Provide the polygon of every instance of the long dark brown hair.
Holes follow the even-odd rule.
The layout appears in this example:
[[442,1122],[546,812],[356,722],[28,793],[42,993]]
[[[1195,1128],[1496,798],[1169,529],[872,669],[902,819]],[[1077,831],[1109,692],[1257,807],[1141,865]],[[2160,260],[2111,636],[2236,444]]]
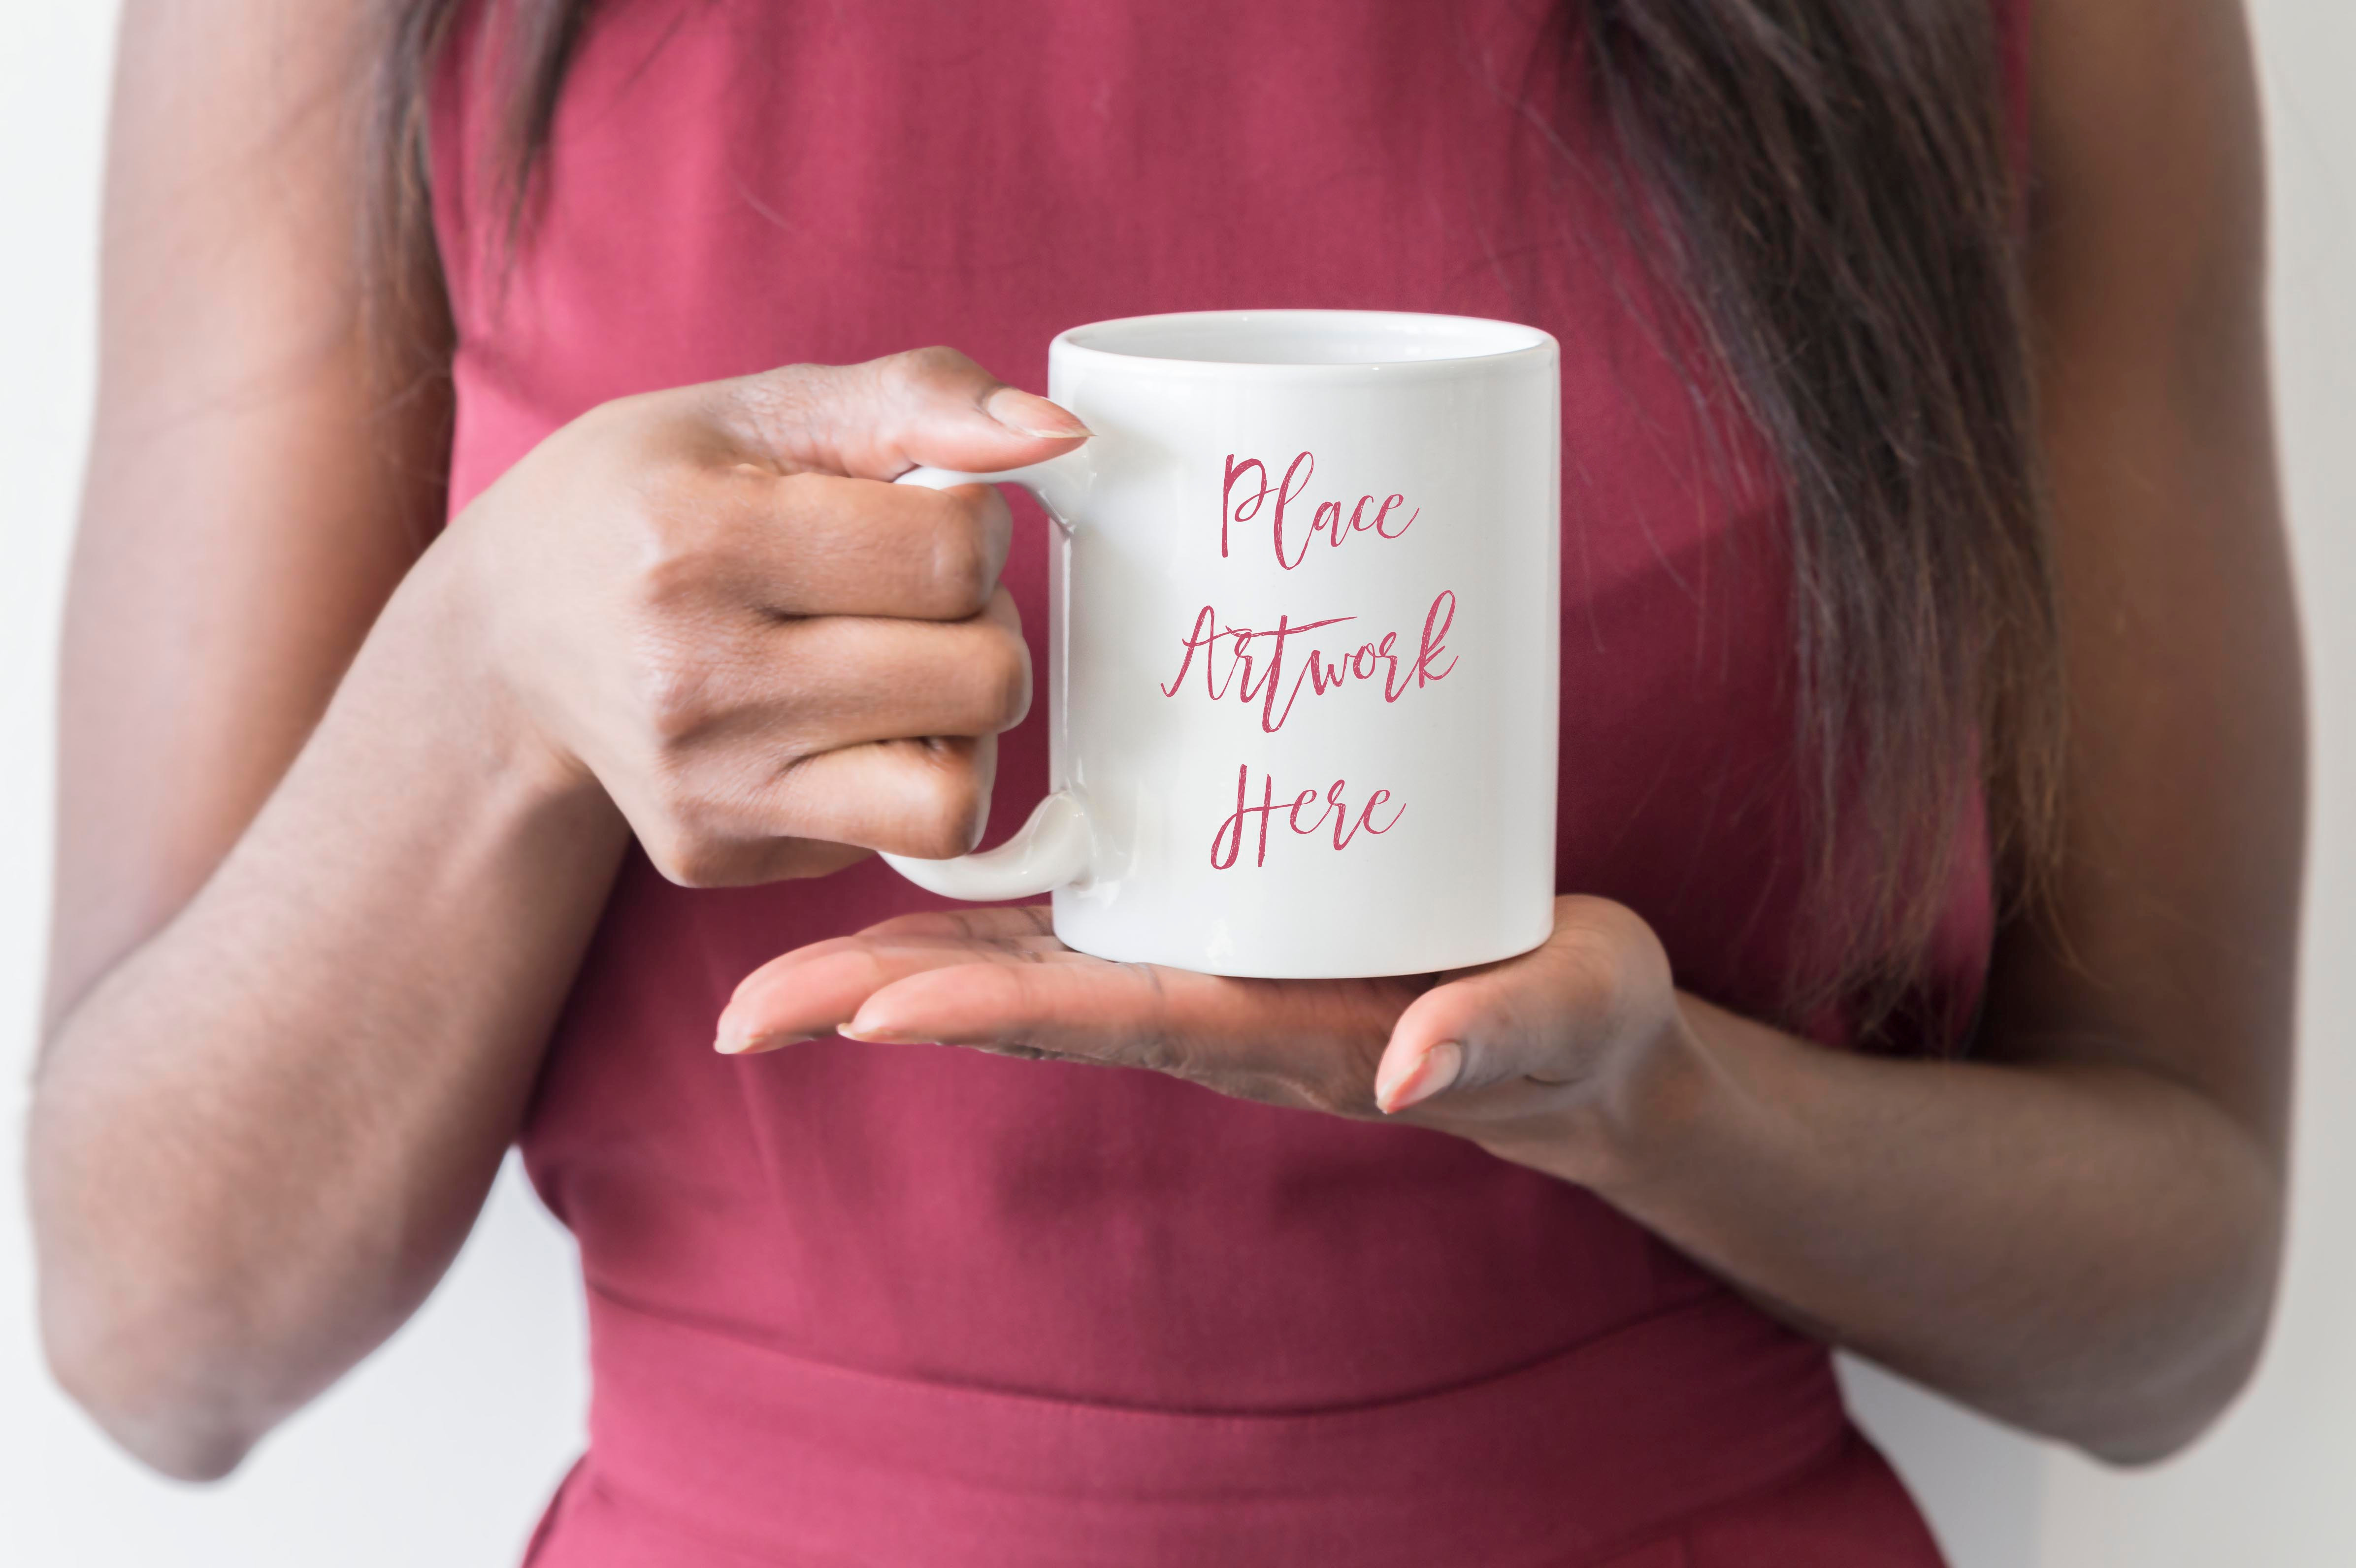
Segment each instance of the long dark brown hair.
[[[2040,480],[2023,281],[2023,209],[1991,0],[1559,0],[1542,65],[1586,77],[1581,96],[1609,130],[1624,209],[1661,287],[1715,362],[1693,367],[1689,385],[1729,398],[1764,436],[1788,499],[1800,757],[1810,807],[1813,957],[1786,1003],[1795,1017],[1839,998],[1868,1034],[1890,1020],[1921,970],[1979,790],[2001,874],[2015,903],[2031,897],[2055,850],[2062,693],[2051,561]],[[430,356],[446,333],[427,199],[426,104],[431,78],[467,0],[379,0],[367,246],[381,338]],[[498,11],[498,172],[519,225],[570,59],[599,0],[484,0]]]

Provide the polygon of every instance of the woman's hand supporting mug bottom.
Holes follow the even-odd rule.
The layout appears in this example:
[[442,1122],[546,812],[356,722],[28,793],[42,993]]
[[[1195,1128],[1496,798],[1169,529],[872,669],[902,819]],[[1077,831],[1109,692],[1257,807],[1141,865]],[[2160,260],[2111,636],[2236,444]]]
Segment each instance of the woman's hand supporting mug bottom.
[[2262,1150],[2210,1100],[2125,1063],[1899,1059],[1825,1049],[1676,990],[1665,950],[1645,921],[1615,902],[1559,897],[1550,940],[1520,958],[1437,976],[1343,981],[1237,979],[1091,958],[1057,941],[1044,907],[979,908],[906,917],[782,955],[744,980],[720,1019],[717,1048],[736,1055],[801,1047],[830,1030],[858,1042],[938,1042],[1001,1054],[1145,1068],[1246,1100],[1431,1129],[1594,1192],[1790,1323],[1890,1365],[1999,1417],[2127,1462],[2168,1453],[2203,1425],[2244,1375],[2263,1315],[2272,1176]]
[[1536,1163],[1540,1144],[1562,1155],[1560,1127],[1581,1123],[1580,1143],[1607,1148],[1615,1125],[1640,1118],[1637,1103],[1667,1088],[1681,1024],[1666,957],[1647,924],[1622,906],[1593,897],[1560,897],[1551,939],[1515,959],[1440,975],[1337,981],[1229,978],[1151,965],[1111,962],[1071,950],[1054,936],[1046,905],[912,915],[783,955],[744,981],[721,1022],[718,1047],[728,1054],[771,1050],[830,1030],[863,1042],[941,1042],[1005,1054],[1153,1069],[1238,1098],[1349,1116],[1388,1117],[1464,1135],[1506,1156]]

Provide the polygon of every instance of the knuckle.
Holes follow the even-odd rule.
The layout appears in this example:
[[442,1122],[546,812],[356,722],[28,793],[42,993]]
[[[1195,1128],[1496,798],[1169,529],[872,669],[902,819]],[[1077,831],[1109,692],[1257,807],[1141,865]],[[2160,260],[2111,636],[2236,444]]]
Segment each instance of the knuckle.
[[734,847],[700,837],[688,837],[674,844],[668,859],[657,859],[657,867],[671,883],[688,889],[714,889],[742,886],[747,879],[739,870]]
[[969,668],[974,686],[972,700],[977,718],[991,734],[1015,726],[1026,715],[1032,693],[1031,669],[1028,649],[1020,638],[1010,633],[993,637],[981,644]]
[[961,377],[974,369],[973,361],[958,350],[943,345],[933,345],[891,354],[874,362],[880,379],[887,390],[902,393],[916,392]]
[[686,481],[680,476],[660,473],[649,477],[648,492],[635,514],[629,575],[631,596],[640,608],[659,615],[672,614],[685,606],[708,599],[727,573],[728,532],[716,509],[689,493]]
[[895,853],[922,860],[949,860],[966,854],[971,846],[960,828],[950,822],[947,815],[925,813],[903,825],[900,843],[894,846]]
[[896,852],[916,859],[934,860],[953,859],[967,853],[970,847],[962,832],[942,823],[911,823],[906,832],[905,846]]
[[666,880],[677,886],[692,889],[707,887],[712,885],[702,878],[703,865],[691,845],[682,838],[651,837],[641,835],[641,845],[654,867]]
[[650,781],[649,799],[652,820],[639,829],[640,843],[649,859],[668,880],[689,888],[721,887],[741,883],[744,845],[741,835],[729,831],[724,811],[680,768],[660,766]]
[[773,570],[785,569],[790,578],[815,564],[855,552],[862,539],[874,532],[873,513],[846,497],[840,477],[804,468],[781,475],[746,476],[747,493],[738,510],[745,533],[731,532],[726,542],[733,555],[740,552],[746,564],[765,563]]
[[967,853],[975,844],[987,804],[986,786],[969,758],[958,757],[933,765],[917,800],[901,825],[906,846],[899,852],[927,859],[948,859]]
[[928,406],[945,398],[954,402],[969,401],[990,379],[972,360],[956,349],[937,345],[904,351],[870,362],[866,368],[876,410],[888,427],[902,429]]
[[650,832],[641,832],[641,843],[652,864],[666,879],[681,887],[706,888],[728,886],[730,857],[726,844],[712,835],[675,821],[667,821]]
[[959,617],[971,615],[986,605],[995,587],[995,565],[980,521],[953,497],[943,497],[948,513],[931,529],[930,581],[942,609]]
[[713,667],[709,660],[690,656],[684,650],[671,644],[652,650],[639,663],[638,704],[645,725],[661,749],[666,753],[698,737],[721,715]]
[[798,362],[744,378],[731,389],[737,409],[756,431],[772,437],[816,424],[816,413],[824,404],[834,367]]

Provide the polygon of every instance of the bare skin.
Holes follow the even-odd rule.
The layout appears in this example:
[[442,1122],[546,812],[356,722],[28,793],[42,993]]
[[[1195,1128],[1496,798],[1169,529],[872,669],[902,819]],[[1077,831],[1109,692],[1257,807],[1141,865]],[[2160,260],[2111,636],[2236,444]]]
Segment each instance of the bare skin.
[[[874,482],[921,460],[975,469],[1035,460],[1080,438],[1055,411],[945,353],[649,395],[585,415],[482,496],[429,548],[432,487],[385,482],[386,430],[358,399],[329,6],[146,0],[128,8],[110,190],[102,400],[70,617],[57,940],[31,1153],[45,1332],[60,1379],[128,1448],[173,1475],[214,1476],[394,1328],[434,1285],[476,1214],[629,832],[680,880],[708,885],[821,874],[873,847],[948,854],[976,830],[993,734],[1020,715],[1028,679],[996,575],[1005,513],[980,489],[926,499]],[[1568,897],[1538,953],[1436,985],[1256,983],[1121,969],[1066,952],[1022,909],[911,919],[784,956],[748,980],[719,1025],[723,1049],[768,1048],[823,1030],[1127,1062],[1255,1099],[1433,1126],[1598,1192],[1787,1316],[2001,1416],[2125,1462],[2171,1453],[2205,1427],[2244,1380],[2262,1343],[2279,1255],[2304,773],[2299,658],[2273,475],[2262,326],[2261,179],[2247,41],[2231,0],[2053,0],[2040,7],[2036,289],[2073,707],[2069,853],[2051,919],[2002,934],[1979,1060],[1904,1063],[1826,1053],[1682,993],[1650,929],[1617,905]],[[431,409],[390,445],[431,472]]]

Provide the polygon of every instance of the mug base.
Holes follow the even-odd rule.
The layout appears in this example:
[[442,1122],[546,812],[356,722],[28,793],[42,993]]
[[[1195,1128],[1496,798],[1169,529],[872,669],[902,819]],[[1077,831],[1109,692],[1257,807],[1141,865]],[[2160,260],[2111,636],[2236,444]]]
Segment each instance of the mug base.
[[1322,951],[1283,950],[1215,929],[1183,946],[1164,940],[1148,943],[1126,942],[1084,918],[1073,918],[1058,897],[1054,922],[1056,938],[1074,950],[1116,962],[1142,963],[1227,978],[1285,980],[1352,980],[1425,975],[1471,969],[1519,957],[1542,946],[1552,933],[1552,901],[1550,897],[1539,918],[1514,934],[1485,933],[1483,940],[1440,944],[1424,943],[1383,950],[1338,940]]

